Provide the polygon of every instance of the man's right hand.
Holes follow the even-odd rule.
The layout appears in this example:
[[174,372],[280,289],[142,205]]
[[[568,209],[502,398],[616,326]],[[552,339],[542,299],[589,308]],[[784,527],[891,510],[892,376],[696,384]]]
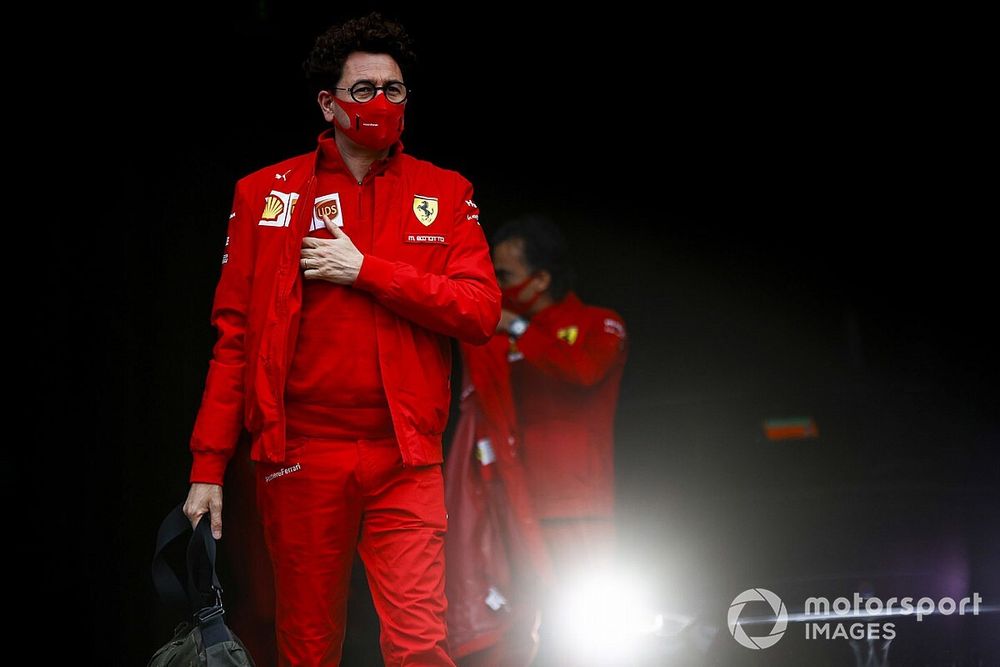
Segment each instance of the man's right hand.
[[196,527],[202,516],[206,513],[210,513],[212,533],[215,539],[222,539],[222,486],[214,484],[202,483],[192,483],[188,496],[183,508],[184,513],[192,523],[192,527]]

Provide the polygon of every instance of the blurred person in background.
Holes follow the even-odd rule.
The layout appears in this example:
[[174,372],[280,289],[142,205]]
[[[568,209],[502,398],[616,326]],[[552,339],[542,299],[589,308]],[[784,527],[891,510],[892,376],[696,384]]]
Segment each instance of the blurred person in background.
[[507,222],[491,239],[494,266],[503,297],[503,309],[497,332],[509,340],[508,359],[529,491],[556,572],[564,573],[583,568],[590,570],[610,566],[614,548],[614,421],[622,375],[627,355],[626,330],[622,317],[612,310],[583,303],[573,290],[574,274],[564,236],[555,224],[543,217],[531,216]]
[[483,347],[462,346],[464,369],[461,416],[448,461],[448,504],[455,530],[449,537],[449,624],[454,636],[463,637],[460,665],[471,667],[531,664],[538,638],[535,612],[542,608],[540,656],[557,664],[570,664],[572,659],[546,646],[551,608],[544,598],[562,593],[578,576],[601,576],[614,565],[614,419],[627,351],[624,321],[614,310],[584,304],[573,290],[573,271],[565,238],[553,222],[534,215],[507,222],[491,239],[494,265],[503,296],[503,309],[495,338]]

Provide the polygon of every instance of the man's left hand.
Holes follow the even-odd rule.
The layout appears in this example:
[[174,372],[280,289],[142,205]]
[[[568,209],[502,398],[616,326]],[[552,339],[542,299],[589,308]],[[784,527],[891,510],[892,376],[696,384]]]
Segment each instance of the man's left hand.
[[307,236],[303,239],[300,257],[300,266],[303,270],[305,279],[320,279],[342,285],[353,285],[360,271],[364,256],[355,246],[349,237],[325,215],[321,217],[334,239],[325,239]]

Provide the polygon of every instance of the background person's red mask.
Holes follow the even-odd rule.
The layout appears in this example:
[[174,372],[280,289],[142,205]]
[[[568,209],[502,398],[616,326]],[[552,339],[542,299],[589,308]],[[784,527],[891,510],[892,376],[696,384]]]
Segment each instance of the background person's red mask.
[[370,101],[361,103],[333,98],[350,119],[350,126],[344,129],[338,121],[335,126],[357,144],[375,150],[380,150],[390,147],[398,141],[403,130],[404,104],[395,104],[388,101],[384,94],[378,94]]
[[502,307],[520,315],[525,315],[529,313],[532,307],[542,295],[542,291],[539,291],[527,301],[518,301],[520,294],[534,276],[530,275],[517,284],[501,288],[502,300]]

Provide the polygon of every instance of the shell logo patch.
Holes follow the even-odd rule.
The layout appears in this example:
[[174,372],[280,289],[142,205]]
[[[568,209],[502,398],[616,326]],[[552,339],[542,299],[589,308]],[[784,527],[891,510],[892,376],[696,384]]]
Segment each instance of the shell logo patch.
[[572,346],[576,341],[578,337],[578,327],[574,325],[557,330],[557,337]]
[[413,211],[419,222],[425,226],[428,226],[434,222],[438,213],[438,199],[434,197],[427,197],[419,195],[414,195],[413,206]]
[[268,222],[273,222],[277,221],[279,216],[284,212],[284,203],[279,197],[274,194],[270,194],[265,199],[265,204],[261,219],[261,223]]
[[287,193],[274,190],[264,198],[264,204],[258,226],[284,227],[288,226],[298,198],[298,193]]

